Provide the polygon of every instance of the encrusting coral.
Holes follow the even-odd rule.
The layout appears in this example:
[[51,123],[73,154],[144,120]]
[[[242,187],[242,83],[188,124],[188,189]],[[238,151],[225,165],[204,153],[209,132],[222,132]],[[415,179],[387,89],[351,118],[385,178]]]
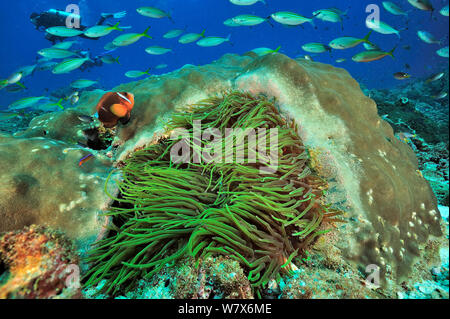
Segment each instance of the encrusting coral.
[[[241,92],[227,92],[223,96],[210,98],[190,108],[188,112],[179,112],[174,114],[168,128],[170,132],[183,127],[191,136],[195,135],[195,122],[201,121],[202,128],[207,131],[217,128],[223,135],[227,128],[243,130],[236,134],[238,148],[242,147],[246,160],[256,148],[255,140],[244,137],[248,129],[277,129],[278,139],[276,151],[278,159],[278,168],[269,174],[260,174],[260,168],[252,161],[223,161],[234,149],[228,140],[221,147],[224,152],[213,151],[221,156],[212,161],[207,159],[211,154],[211,141],[188,140],[189,160],[176,162],[172,160],[171,153],[180,142],[186,143],[186,139],[164,138],[157,143],[136,152],[122,162],[123,179],[118,185],[120,195],[113,199],[117,202],[106,215],[113,216],[115,225],[109,237],[99,242],[87,259],[94,264],[86,276],[85,286],[96,285],[105,278],[104,292],[114,294],[131,289],[141,277],[148,279],[168,264],[172,265],[181,258],[189,256],[198,261],[217,254],[226,255],[242,263],[248,271],[248,279],[257,292],[272,279],[279,278],[280,270],[289,271],[296,268],[293,262],[316,237],[328,231],[321,226],[324,219],[335,220],[336,212],[323,205],[320,200],[327,185],[307,167],[308,154],[296,132],[294,121],[283,119],[272,102],[261,96],[255,97]],[[271,145],[264,143],[263,155],[269,153]],[[258,161],[264,157],[258,149]]]

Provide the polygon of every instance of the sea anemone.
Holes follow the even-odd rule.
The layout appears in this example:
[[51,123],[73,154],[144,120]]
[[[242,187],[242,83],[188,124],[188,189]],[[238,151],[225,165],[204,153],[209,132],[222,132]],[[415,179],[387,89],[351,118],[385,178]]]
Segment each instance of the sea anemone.
[[[114,224],[107,238],[99,242],[89,254],[88,261],[93,264],[85,277],[85,286],[93,286],[106,279],[102,292],[115,295],[131,290],[141,278],[149,278],[166,267],[172,266],[181,258],[189,256],[198,261],[212,255],[225,255],[240,262],[246,270],[250,282],[258,295],[271,279],[280,279],[280,271],[289,272],[296,268],[294,261],[301,257],[310,243],[320,235],[330,231],[322,226],[325,220],[333,221],[338,213],[322,203],[322,198],[326,190],[326,183],[308,167],[309,155],[297,133],[297,128],[293,120],[284,119],[273,102],[262,96],[254,96],[241,92],[226,92],[220,96],[210,98],[173,115],[168,127],[169,133],[181,128],[195,138],[164,138],[154,144],[135,152],[121,163],[122,180],[118,182],[119,196],[111,196],[115,201],[107,214],[113,217]],[[195,123],[200,123],[204,132],[215,129],[225,135],[227,128],[243,130],[236,135],[238,147],[233,147],[233,139],[223,139],[221,156],[211,160],[212,141],[196,137]],[[257,162],[250,160],[252,152],[257,148],[255,139],[249,138],[248,130],[276,129],[278,139],[275,148],[264,139],[262,151],[259,147]],[[180,143],[187,145],[190,152],[185,161],[174,161],[171,155]],[[277,168],[262,174],[260,163],[270,163],[265,155],[271,152],[277,157]],[[238,148],[242,149],[245,160],[224,160]]]

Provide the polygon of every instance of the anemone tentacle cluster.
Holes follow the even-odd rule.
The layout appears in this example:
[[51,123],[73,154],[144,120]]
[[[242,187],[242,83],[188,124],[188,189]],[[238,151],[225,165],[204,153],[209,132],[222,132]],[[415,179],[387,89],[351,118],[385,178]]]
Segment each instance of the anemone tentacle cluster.
[[[277,129],[278,135],[277,151],[278,169],[269,174],[261,174],[259,167],[246,156],[246,162],[218,160],[206,161],[208,154],[199,150],[200,145],[203,149],[212,145],[207,141],[189,140],[190,157],[188,161],[176,163],[171,159],[171,151],[176,144],[185,141],[166,138],[153,145],[138,151],[124,161],[122,169],[123,179],[118,185],[120,193],[108,215],[113,216],[115,227],[111,235],[99,243],[87,259],[94,264],[87,276],[86,285],[94,285],[106,278],[105,292],[113,294],[133,287],[137,278],[149,278],[168,264],[174,264],[179,258],[189,256],[198,261],[212,255],[225,255],[241,262],[248,271],[248,278],[257,291],[273,278],[278,278],[281,270],[289,271],[296,267],[293,262],[316,237],[328,231],[321,226],[324,219],[333,220],[337,213],[330,210],[321,203],[320,199],[327,185],[307,167],[308,153],[297,134],[294,122],[283,119],[272,102],[261,96],[254,97],[249,94],[235,91],[202,101],[186,112],[176,112],[168,126],[169,132],[181,127],[193,134],[195,121],[200,121],[205,129],[218,128],[223,134],[227,128],[242,128],[241,135],[248,129]],[[256,148],[255,141],[238,134],[237,139],[244,142],[243,147],[246,155]],[[222,154],[233,150],[224,142]],[[199,162],[194,157],[203,157]],[[268,152],[271,145],[265,145]]]

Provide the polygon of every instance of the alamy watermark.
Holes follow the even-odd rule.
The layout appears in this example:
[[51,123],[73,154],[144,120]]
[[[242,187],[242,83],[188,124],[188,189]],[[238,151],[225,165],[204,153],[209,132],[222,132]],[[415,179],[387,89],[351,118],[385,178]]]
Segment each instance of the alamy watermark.
[[366,8],[366,13],[370,13],[369,14],[366,19],[366,26],[370,29],[378,29],[380,26],[380,8],[378,5],[374,4],[368,4]]
[[213,163],[249,163],[260,164],[259,170],[261,174],[274,174],[278,169],[278,128],[259,128],[255,129],[249,128],[244,129],[240,128],[226,128],[223,136],[222,132],[217,128],[208,128],[202,131],[201,121],[195,120],[193,123],[193,129],[192,133],[186,129],[180,128],[173,130],[170,135],[170,140],[179,140],[170,150],[171,161],[174,163],[188,163],[192,162],[197,164],[202,163],[206,164]]
[[69,28],[79,29],[81,25],[81,20],[80,9],[78,5],[74,4],[69,4],[66,8],[65,12],[69,14],[66,19],[66,27]]

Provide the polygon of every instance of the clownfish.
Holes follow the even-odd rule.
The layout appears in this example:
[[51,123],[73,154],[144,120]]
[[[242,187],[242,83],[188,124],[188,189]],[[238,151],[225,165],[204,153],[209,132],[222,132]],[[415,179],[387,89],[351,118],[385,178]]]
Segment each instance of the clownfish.
[[126,124],[130,119],[131,111],[134,106],[134,96],[132,93],[124,92],[109,92],[104,94],[98,103],[96,108],[98,115],[98,119],[103,123],[106,128],[111,128],[117,125],[119,120],[122,124]]

